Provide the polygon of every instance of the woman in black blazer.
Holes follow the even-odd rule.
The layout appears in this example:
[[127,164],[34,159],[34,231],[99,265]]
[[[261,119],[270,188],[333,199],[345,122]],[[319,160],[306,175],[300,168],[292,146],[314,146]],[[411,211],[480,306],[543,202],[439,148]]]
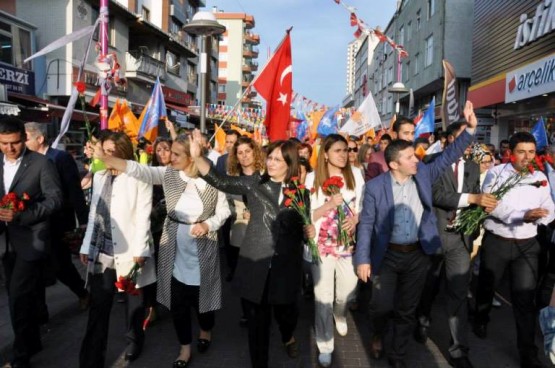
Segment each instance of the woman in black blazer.
[[313,225],[304,226],[301,216],[294,210],[283,206],[284,195],[282,190],[292,177],[298,176],[298,155],[295,143],[287,141],[275,141],[267,148],[266,172],[262,175],[232,177],[220,175],[202,155],[200,131],[195,130],[192,135],[191,153],[202,177],[211,185],[224,192],[246,196],[251,216],[241,248],[234,281],[247,307],[249,346],[252,366],[258,368],[267,367],[268,363],[269,331],[272,309],[280,330],[283,343],[289,356],[293,358],[298,357],[298,346],[293,334],[297,323],[298,311],[296,303],[302,277],[302,259],[303,241],[305,237],[314,235]]

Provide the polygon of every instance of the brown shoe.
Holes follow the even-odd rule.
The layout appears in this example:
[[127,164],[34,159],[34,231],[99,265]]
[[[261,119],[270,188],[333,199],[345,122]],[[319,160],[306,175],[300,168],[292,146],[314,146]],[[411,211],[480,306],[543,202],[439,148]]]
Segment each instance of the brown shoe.
[[383,356],[384,355],[383,344],[381,336],[374,335],[372,338],[370,345],[370,357],[375,360],[380,360]]

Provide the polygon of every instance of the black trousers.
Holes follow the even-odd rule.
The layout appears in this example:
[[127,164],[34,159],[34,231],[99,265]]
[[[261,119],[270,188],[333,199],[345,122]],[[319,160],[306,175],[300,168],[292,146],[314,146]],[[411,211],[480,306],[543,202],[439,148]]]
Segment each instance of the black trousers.
[[370,302],[370,314],[374,335],[383,337],[386,330],[389,315],[393,312],[393,330],[392,349],[388,349],[388,355],[390,359],[403,360],[406,353],[406,349],[414,326],[416,309],[421,297],[431,258],[420,250],[405,253],[387,250],[382,264],[378,274],[373,276],[372,285],[372,298]]
[[537,348],[535,344],[536,319],[537,315],[535,303],[535,294],[538,276],[538,257],[540,250],[539,242],[534,238],[521,242],[508,241],[495,236],[486,231],[480,251],[480,267],[476,300],[476,307],[475,324],[487,324],[490,320],[489,316],[495,289],[499,284],[504,272],[508,269],[510,278],[510,288],[517,333],[517,344],[521,360],[537,356]]
[[246,310],[246,316],[248,320],[248,335],[251,364],[253,368],[268,368],[269,345],[272,309],[281,334],[281,340],[284,344],[290,341],[292,337],[297,324],[298,316],[298,307],[296,303],[288,304],[268,304],[268,285],[266,284],[261,303],[259,304],[242,298],[242,303]]
[[2,259],[6,275],[6,282],[9,301],[9,307],[12,326],[14,333],[13,353],[15,362],[24,363],[28,363],[31,356],[42,348],[40,336],[39,321],[39,304],[41,289],[44,288],[40,279],[44,262],[43,260],[29,261],[24,260],[15,253],[11,252],[5,254]]
[[179,281],[172,277],[171,290],[172,295],[171,302],[171,311],[174,325],[178,339],[181,345],[189,345],[192,341],[192,332],[191,309],[195,310],[200,328],[205,331],[211,331],[215,323],[215,312],[199,313],[199,295],[200,287],[187,285]]
[[70,249],[60,241],[63,234],[53,234],[52,248],[50,259],[54,268],[56,278],[62,282],[65,285],[79,298],[85,297],[87,295],[87,291],[85,288],[85,283],[72,261],[72,255]]
[[452,358],[457,358],[468,356],[468,311],[467,296],[470,280],[470,255],[459,233],[451,233],[445,236],[449,240],[443,243],[443,253],[431,256],[431,266],[428,272],[422,295],[417,311],[418,323],[428,327],[430,322],[430,315],[433,302],[438,293],[441,280],[445,278],[446,305],[448,320],[452,341],[449,351]]
[[[115,283],[117,278],[115,269],[108,268],[101,274],[89,274],[89,281],[91,298],[88,321],[85,334],[80,351],[79,359],[81,368],[103,368],[105,364],[105,358],[108,340],[108,334],[110,322],[110,315],[116,290]],[[145,314],[145,310],[142,293],[136,296],[127,294],[127,302],[126,306],[127,310],[126,327],[127,332],[126,337],[128,341],[132,341],[142,344],[144,340],[144,333],[142,326]]]

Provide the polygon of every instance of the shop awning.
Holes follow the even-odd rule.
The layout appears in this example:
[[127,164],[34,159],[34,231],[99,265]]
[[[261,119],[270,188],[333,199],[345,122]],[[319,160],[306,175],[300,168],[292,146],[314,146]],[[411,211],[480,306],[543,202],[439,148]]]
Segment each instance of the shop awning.
[[166,102],[166,107],[185,114],[189,114],[189,109],[188,111],[187,107],[173,104],[167,103]]
[[[21,107],[40,111],[49,112],[51,116],[61,118],[67,107],[52,103],[49,101],[35,96],[10,92],[8,94],[9,101],[18,102]],[[84,122],[84,116],[77,104],[74,110],[71,120]],[[94,122],[99,120],[99,113],[87,111],[86,113],[89,121]],[[21,105],[24,103],[28,103],[29,104]]]
[[0,115],[18,115],[20,111],[19,107],[17,105],[9,103],[1,102],[0,103]]
[[474,109],[505,103],[505,75],[503,74],[472,86],[469,89],[468,96],[468,100],[473,102]]

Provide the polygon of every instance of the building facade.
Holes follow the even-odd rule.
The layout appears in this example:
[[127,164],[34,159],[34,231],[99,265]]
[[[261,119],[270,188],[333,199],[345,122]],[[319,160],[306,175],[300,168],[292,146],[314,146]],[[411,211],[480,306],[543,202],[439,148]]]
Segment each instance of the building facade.
[[355,69],[356,56],[361,44],[363,40],[363,37],[359,37],[349,43],[347,47],[346,70],[346,93],[345,97],[343,101],[343,107],[349,107],[353,106],[354,102],[354,98],[355,82],[356,80],[355,75],[356,67]]
[[214,9],[218,22],[224,25],[226,28],[219,45],[219,59],[218,104],[223,105],[234,106],[241,99],[240,103],[242,107],[258,107],[259,103],[253,99],[257,95],[253,90],[247,91],[247,87],[250,85],[259,66],[257,60],[259,53],[258,46],[260,42],[260,36],[251,31],[255,26],[255,21],[254,16],[242,13],[227,13]]
[[[501,0],[494,3],[486,0],[475,0],[474,31],[472,49],[472,84],[469,90],[469,98],[484,118],[491,121],[491,142],[497,145],[500,141],[519,131],[529,131],[541,117],[544,121],[554,142],[555,130],[555,3],[548,0],[521,1],[515,0]],[[504,22],[494,21],[501,18]]]
[[442,59],[448,60],[453,66],[458,79],[460,103],[466,101],[466,94],[470,81],[471,71],[473,0],[405,0],[400,3],[396,12],[383,32],[398,44],[403,46],[410,56],[400,59],[396,51],[387,43],[381,43],[377,45],[370,68],[370,85],[375,97],[383,121],[388,123],[395,111],[395,103],[398,96],[400,100],[400,114],[408,114],[409,94],[397,96],[387,91],[395,82],[402,81],[407,89],[412,89],[415,100],[415,110],[424,109],[435,96],[436,102],[436,116],[439,122],[439,114],[443,89],[443,72]]

